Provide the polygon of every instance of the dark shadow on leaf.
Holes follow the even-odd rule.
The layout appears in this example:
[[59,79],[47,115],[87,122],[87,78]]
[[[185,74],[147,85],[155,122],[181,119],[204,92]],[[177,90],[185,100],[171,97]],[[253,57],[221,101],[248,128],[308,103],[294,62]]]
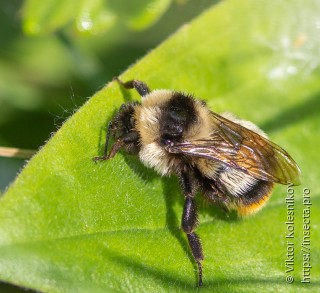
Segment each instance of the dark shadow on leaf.
[[260,126],[263,130],[267,132],[271,132],[288,126],[292,124],[297,123],[302,120],[310,118],[314,116],[318,116],[320,112],[320,91],[312,96],[306,101],[302,102],[287,109],[269,120],[268,120],[261,125]]
[[202,197],[201,199],[197,201],[198,209],[200,214],[208,214],[213,220],[220,220],[228,222],[235,222],[239,220],[240,220],[238,216],[236,211],[232,210],[233,211],[228,211],[217,205],[212,204]]
[[[187,289],[196,289],[196,282],[191,283],[186,283],[186,282],[171,275],[170,275],[165,271],[155,267],[156,266],[151,266],[142,262],[139,262],[117,252],[105,248],[105,256],[110,260],[115,262],[119,266],[123,268],[128,269],[128,271],[134,271],[135,274],[140,275],[144,277],[150,277],[154,279],[159,282],[159,284],[166,282],[166,283],[174,288],[175,287]],[[192,281],[194,280],[189,280]]]
[[[163,191],[166,208],[166,224],[168,229],[171,234],[178,242],[188,257],[194,268],[195,280],[198,278],[197,267],[192,255],[185,235],[180,228],[181,215],[176,215],[176,214],[173,208],[177,202],[182,208],[183,204],[183,198],[176,176],[171,177],[166,177],[162,178]],[[239,220],[235,212],[227,212],[218,207],[204,201],[198,193],[197,199],[199,214],[208,214],[213,218],[213,224],[215,219],[231,222]],[[151,169],[146,167],[142,164],[137,156],[133,156],[123,153],[125,161],[134,173],[139,176],[142,180],[149,181],[155,180],[161,176]]]
[[[100,127],[99,134],[98,144],[97,149],[98,151],[96,156],[100,156],[104,155],[104,150],[106,141],[106,137],[108,126],[109,120],[110,122],[118,110],[116,109],[114,109],[111,115],[108,115],[108,117],[106,117],[104,124]],[[109,144],[109,149],[112,144],[114,140],[110,139]]]
[[[190,281],[184,280],[156,267],[150,265],[130,258],[117,252],[105,248],[105,257],[114,262],[119,266],[130,272],[134,271],[134,276],[135,274],[138,278],[140,274],[144,278],[152,278],[164,288],[169,287],[172,292],[176,292],[173,290],[194,290],[198,289],[207,291],[212,289],[212,292],[231,292],[231,286],[245,286],[242,288],[248,290],[248,286],[265,285],[272,287],[274,285],[283,285],[283,290],[287,286],[295,286],[297,290],[301,287],[305,287],[305,284],[301,284],[298,282],[293,285],[291,284],[286,284],[285,278],[282,276],[269,278],[268,275],[262,275],[261,277],[245,276],[240,272],[238,277],[231,276],[224,278],[214,278],[214,276],[208,280],[204,279],[204,284],[203,288],[197,288],[195,280],[188,279],[189,276],[184,277]],[[318,288],[320,283],[319,281],[314,281],[307,285],[312,289]],[[237,291],[241,289],[235,287],[234,290],[238,289]]]
[[[131,91],[135,90],[133,89],[126,89],[122,86],[119,83],[119,88],[123,97],[124,101],[126,102],[124,103],[129,103],[135,101],[132,98],[132,93]],[[127,82],[129,80],[122,80],[123,82]],[[115,80],[114,82],[118,84],[117,80],[116,82]]]
[[32,289],[28,288],[28,289],[11,284],[7,283],[0,282],[0,292],[7,293],[25,293],[27,292],[32,293],[36,293],[41,291],[36,291]]
[[148,168],[141,163],[138,157],[139,156],[130,155],[124,152],[125,151],[120,151],[120,152],[124,159],[126,163],[134,173],[140,177],[143,181],[151,182],[161,177],[159,175],[152,169]]
[[[180,244],[184,251],[187,255],[194,268],[195,276],[196,281],[198,277],[197,266],[192,255],[185,235],[180,228],[181,224],[181,215],[176,215],[173,207],[177,202],[183,207],[183,197],[180,190],[180,187],[176,179],[177,178],[164,178],[162,181],[163,187],[164,197],[166,205],[166,223],[171,235],[175,237]],[[200,214],[208,213],[213,219],[217,219],[232,222],[238,220],[236,213],[230,213],[226,212],[220,208],[204,201],[198,194],[197,201],[199,215]],[[201,239],[204,241],[206,239]]]
[[180,227],[180,219],[182,215],[178,218],[173,208],[174,204],[178,201],[181,206],[183,206],[183,197],[180,193],[180,188],[175,178],[167,178],[162,179],[162,183],[166,208],[166,224],[169,231],[173,237],[177,240],[184,251],[188,257],[194,268],[195,274],[196,279],[197,277],[197,267],[192,255],[186,238]]

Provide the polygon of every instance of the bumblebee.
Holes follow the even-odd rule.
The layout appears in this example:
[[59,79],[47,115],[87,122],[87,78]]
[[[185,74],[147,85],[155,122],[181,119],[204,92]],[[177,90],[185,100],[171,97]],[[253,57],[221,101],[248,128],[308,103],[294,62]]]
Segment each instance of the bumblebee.
[[[217,114],[209,110],[204,101],[196,99],[191,95],[171,90],[151,90],[144,82],[137,80],[123,82],[117,78],[116,79],[125,89],[136,89],[143,101],[123,104],[108,126],[104,155],[100,157],[95,157],[94,160],[110,160],[121,148],[130,154],[138,155],[141,162],[164,176],[173,174],[177,176],[185,199],[182,216],[181,227],[186,234],[193,257],[198,267],[198,286],[202,286],[202,262],[204,258],[200,239],[195,230],[198,224],[197,209],[195,201],[195,197],[198,192],[210,202],[221,206],[228,210],[235,209],[241,215],[251,214],[259,210],[269,198],[275,183],[286,184],[291,183],[295,185],[300,184],[300,170],[296,163],[286,151],[268,139],[265,133],[252,123],[238,118],[229,113]],[[114,143],[108,153],[108,148],[110,136],[114,138]]]

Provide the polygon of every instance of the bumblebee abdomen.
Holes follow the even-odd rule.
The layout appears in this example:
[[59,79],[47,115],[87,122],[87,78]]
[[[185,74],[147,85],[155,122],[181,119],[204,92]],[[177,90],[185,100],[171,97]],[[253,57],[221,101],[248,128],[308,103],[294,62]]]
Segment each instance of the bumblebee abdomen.
[[218,162],[210,160],[201,159],[197,161],[197,167],[202,175],[198,179],[204,195],[209,201],[220,204],[230,210],[237,209],[238,214],[243,216],[254,213],[261,209],[270,197],[273,187],[273,183],[255,178],[244,172],[224,165]]
[[271,182],[260,180],[252,187],[252,188],[245,193],[241,195],[236,205],[236,211],[237,209],[239,215],[243,215],[243,216],[251,214],[256,212],[260,210],[269,199],[270,198],[272,189],[274,184]]
[[235,208],[240,215],[245,215],[253,213],[258,211],[270,197],[273,184],[272,182],[265,181],[257,179],[250,175],[242,171],[228,167],[222,168],[222,170],[216,180],[218,181],[220,185],[224,186],[225,191],[230,198],[231,208]]

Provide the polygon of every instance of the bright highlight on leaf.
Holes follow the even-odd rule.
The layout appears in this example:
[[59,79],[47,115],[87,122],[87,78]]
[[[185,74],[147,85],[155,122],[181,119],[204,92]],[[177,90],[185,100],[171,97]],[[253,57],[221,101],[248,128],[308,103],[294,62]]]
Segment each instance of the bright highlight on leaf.
[[[296,292],[302,290],[317,291],[320,269],[316,264],[319,258],[320,238],[316,231],[320,218],[318,148],[320,117],[319,79],[320,41],[319,35],[320,1],[279,1],[233,0],[221,2],[184,27],[122,75],[123,80],[137,79],[146,81],[151,88],[168,88],[192,93],[197,97],[206,99],[208,106],[215,112],[229,111],[244,119],[251,120],[268,133],[272,141],[282,146],[295,158],[304,175],[301,187],[295,189],[294,205],[295,211],[295,258],[293,275],[295,280],[293,284],[286,284],[286,257],[287,241],[285,237],[287,213],[285,200],[287,192],[285,187],[277,187],[265,208],[256,215],[244,220],[238,220],[199,200],[200,225],[198,231],[202,239],[206,258],[204,262],[204,292]],[[131,99],[139,99],[138,95],[122,91],[116,83],[110,83],[95,95],[67,121],[29,163],[2,197],[0,203],[0,280],[44,292],[164,292],[195,291],[196,277],[183,233],[179,230],[182,200],[176,178],[163,179],[140,164],[138,160],[122,153],[106,164],[94,164],[92,157],[101,155],[107,123],[122,103]],[[302,194],[305,187],[310,189],[312,202],[310,223],[312,267],[310,284],[301,284],[303,255],[300,249],[304,234],[302,218],[303,209]],[[48,21],[44,30],[55,29],[70,20],[66,12]],[[68,11],[70,2],[57,2],[58,7],[49,11]],[[45,24],[42,8],[33,8]]]

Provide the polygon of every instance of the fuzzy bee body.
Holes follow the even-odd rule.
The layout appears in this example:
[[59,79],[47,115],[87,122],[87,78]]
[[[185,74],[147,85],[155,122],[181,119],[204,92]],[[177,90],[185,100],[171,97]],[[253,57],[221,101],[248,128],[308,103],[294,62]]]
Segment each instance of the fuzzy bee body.
[[[162,175],[177,174],[185,200],[181,227],[187,235],[190,247],[195,260],[198,264],[199,276],[198,285],[202,286],[202,264],[203,256],[201,244],[198,236],[194,231],[197,225],[197,212],[194,198],[197,192],[201,193],[206,199],[227,209],[236,209],[240,215],[250,214],[260,209],[270,196],[274,183],[286,184],[290,182],[299,185],[300,170],[288,153],[275,144],[268,140],[265,133],[252,123],[235,117],[229,113],[217,114],[209,110],[204,101],[198,100],[187,94],[170,90],[158,90],[150,91],[146,84],[135,80],[124,83],[118,80],[125,88],[135,88],[142,97],[142,101],[124,104],[109,125],[104,156],[94,158],[98,160],[106,160],[112,158],[121,147],[129,153],[138,155],[143,164],[154,169]],[[107,156],[108,141],[110,133],[116,141]]]

